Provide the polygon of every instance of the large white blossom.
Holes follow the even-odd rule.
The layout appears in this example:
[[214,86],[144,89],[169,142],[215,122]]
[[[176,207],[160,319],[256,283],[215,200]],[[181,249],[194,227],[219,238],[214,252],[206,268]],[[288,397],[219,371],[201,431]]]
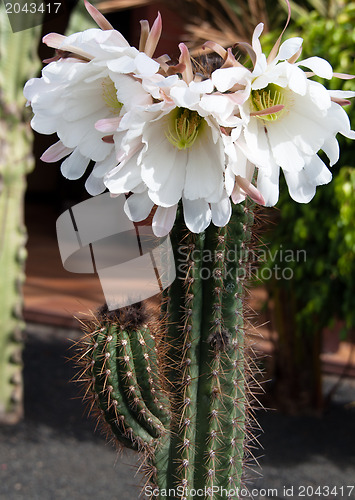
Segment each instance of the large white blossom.
[[[295,201],[305,203],[309,202],[315,194],[317,185],[329,183],[332,176],[330,171],[317,153],[322,149],[328,157],[331,166],[339,159],[339,148],[336,137],[338,133],[355,140],[355,132],[350,130],[349,118],[341,105],[345,103],[344,99],[355,96],[355,92],[329,91],[321,84],[311,80],[310,76],[315,75],[328,79],[333,77],[332,67],[327,61],[318,57],[312,57],[296,63],[301,51],[302,39],[297,37],[285,41],[280,47],[276,45],[268,60],[262,51],[259,39],[264,25],[260,24],[255,29],[252,44],[248,49],[254,64],[254,69],[250,72],[249,81],[245,86],[250,92],[249,97],[243,103],[237,104],[233,112],[233,117],[242,119],[226,139],[228,147],[229,168],[235,172],[240,172],[250,180],[253,175],[254,167],[257,167],[257,187],[269,207],[278,201],[280,168],[283,170],[290,194]],[[211,77],[218,91],[229,91],[240,82],[240,67],[237,65],[216,70]],[[239,193],[234,192],[235,198],[240,199]],[[301,67],[311,70],[307,74]]]
[[[111,27],[91,5],[87,5],[105,29],[91,29],[65,37],[54,33],[44,37],[44,42],[57,50],[58,56],[43,69],[41,78],[34,78],[28,81],[24,89],[24,94],[35,113],[31,123],[33,129],[42,134],[58,134],[59,141],[50,147],[42,156],[42,161],[55,162],[66,157],[61,166],[62,174],[69,179],[78,179],[83,175],[91,160],[96,162],[93,171],[86,181],[86,188],[90,194],[96,195],[106,189],[102,181],[104,174],[118,163],[115,146],[108,130],[116,129],[121,118],[133,103],[146,106],[152,103],[152,98],[143,88],[140,79],[149,77],[157,72],[160,65],[146,54],[129,45],[122,35]],[[122,102],[117,99],[117,88],[120,84],[119,79],[122,74],[131,74],[129,93]],[[160,17],[155,25],[161,25]],[[95,126],[104,122],[104,126]],[[154,32],[155,40],[158,36]]]
[[[153,228],[156,235],[163,235],[170,231],[174,222],[178,203],[182,200],[185,223],[192,232],[200,233],[212,222],[217,226],[225,226],[231,217],[230,196],[238,180],[234,174],[226,179],[226,158],[224,136],[221,126],[228,123],[228,117],[234,106],[228,95],[216,95],[212,80],[194,75],[189,54],[184,44],[180,44],[181,55],[179,68],[182,73],[182,79],[175,75],[166,78],[160,75],[144,83],[144,87],[151,92],[155,99],[154,104],[123,118],[118,129],[120,133],[125,127],[127,131],[125,140],[119,138],[120,146],[129,145],[140,136],[141,147],[130,148],[130,154],[114,169],[106,174],[104,182],[110,191],[116,194],[129,191],[133,192],[126,205],[127,214],[135,221],[145,220],[155,204],[157,208],[153,220]],[[241,180],[245,192],[262,201],[256,190],[252,188],[250,182]]]

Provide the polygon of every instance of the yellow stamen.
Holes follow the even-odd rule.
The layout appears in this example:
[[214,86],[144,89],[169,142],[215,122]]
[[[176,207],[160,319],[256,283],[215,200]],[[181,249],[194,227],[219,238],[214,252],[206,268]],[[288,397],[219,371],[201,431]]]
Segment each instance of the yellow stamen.
[[123,104],[118,101],[117,96],[117,92],[113,81],[107,76],[102,82],[102,95],[103,99],[107,106],[114,115],[119,115]]
[[[250,99],[253,111],[259,112],[277,105],[285,105],[286,101],[285,93],[285,89],[277,85],[273,84],[269,84],[268,86],[263,89],[257,90],[252,90]],[[258,116],[259,119],[267,121],[274,121],[280,118],[285,113],[286,107],[283,108],[283,109],[277,112]]]
[[171,126],[169,126],[169,130],[166,136],[170,143],[180,150],[184,150],[190,148],[195,142],[198,136],[204,127],[205,121],[197,112],[184,108],[175,108],[177,109],[171,112]]

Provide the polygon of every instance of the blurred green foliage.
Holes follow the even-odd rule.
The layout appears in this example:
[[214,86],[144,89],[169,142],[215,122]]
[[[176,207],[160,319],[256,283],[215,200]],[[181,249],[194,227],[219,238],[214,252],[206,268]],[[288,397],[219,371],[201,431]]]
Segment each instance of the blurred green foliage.
[[[327,326],[331,326],[336,318],[345,320],[348,328],[355,326],[354,288],[355,278],[355,207],[354,190],[355,186],[354,143],[338,135],[341,151],[340,161],[332,169],[333,179],[329,185],[317,187],[316,197],[308,204],[298,204],[290,198],[284,179],[280,179],[280,199],[277,205],[276,222],[263,237],[270,249],[270,255],[275,255],[281,246],[294,251],[305,249],[307,253],[307,262],[283,262],[281,258],[277,263],[281,268],[293,268],[293,279],[265,282],[271,291],[276,287],[282,288],[295,306],[295,333],[310,333]],[[293,20],[284,37],[299,36],[304,40],[301,59],[312,56],[323,57],[331,63],[335,72],[355,74],[355,2],[315,0],[306,2],[298,2],[296,12],[293,8]],[[354,80],[342,80],[335,78],[331,81],[320,81],[329,89],[355,90]],[[263,39],[264,52],[267,53],[279,35],[279,30],[265,35]],[[355,109],[353,105],[344,107],[355,127]],[[276,262],[269,261],[263,265],[272,269]],[[311,4],[318,9],[309,10]]]

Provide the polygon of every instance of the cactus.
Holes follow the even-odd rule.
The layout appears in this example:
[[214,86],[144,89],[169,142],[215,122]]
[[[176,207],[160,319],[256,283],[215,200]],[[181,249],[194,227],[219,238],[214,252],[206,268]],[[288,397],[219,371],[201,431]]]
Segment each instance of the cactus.
[[225,491],[238,490],[241,486],[247,439],[246,423],[249,411],[244,333],[243,287],[253,213],[246,205],[236,205],[229,225],[220,229],[211,224],[202,234],[192,234],[184,226],[181,209],[171,235],[177,269],[177,278],[163,298],[159,322],[150,321],[142,303],[112,312],[101,311],[94,320],[85,324],[86,333],[79,350],[81,369],[78,379],[86,384],[86,397],[119,444],[141,452],[143,469],[151,489],[146,491],[160,497],[191,499],[196,497],[190,491],[203,489],[207,499],[229,498]]
[[30,29],[12,34],[5,10],[5,4],[0,4],[0,108],[1,112],[0,125],[0,267],[1,271],[0,290],[0,316],[2,325],[0,333],[0,421],[13,422],[19,419],[22,414],[22,364],[21,360],[23,323],[22,318],[22,299],[21,290],[24,277],[24,272],[26,232],[23,221],[23,202],[25,187],[25,176],[33,166],[31,133],[29,127],[25,122],[23,89],[24,81],[36,70],[36,60],[35,52],[38,39],[38,29]]

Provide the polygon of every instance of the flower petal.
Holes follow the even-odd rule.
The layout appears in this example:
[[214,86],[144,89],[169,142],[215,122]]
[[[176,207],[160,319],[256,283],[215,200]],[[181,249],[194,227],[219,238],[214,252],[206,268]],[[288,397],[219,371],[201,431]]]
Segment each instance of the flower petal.
[[322,58],[315,56],[303,60],[297,63],[297,66],[302,66],[306,67],[310,69],[317,75],[322,78],[331,79],[333,76],[333,71],[332,67],[329,62]]
[[49,163],[53,163],[57,161],[70,154],[73,150],[73,148],[68,148],[60,141],[58,141],[47,149],[42,155],[40,158],[43,161]]
[[90,161],[90,158],[84,157],[80,152],[78,148],[75,148],[71,155],[62,163],[61,167],[61,171],[64,177],[71,180],[75,180],[80,178],[85,172],[88,165]]
[[186,225],[189,230],[194,233],[198,233],[202,232],[207,228],[211,221],[212,215],[211,210],[208,204],[205,200],[201,199],[194,200],[190,200],[183,198],[183,203],[184,217]]
[[177,205],[172,206],[167,208],[165,208],[158,206],[153,218],[152,226],[153,232],[157,237],[163,237],[167,235],[171,230],[175,221],[176,215]]
[[145,192],[132,194],[126,201],[124,207],[125,212],[129,219],[136,222],[139,222],[146,219],[149,215],[154,205],[148,196],[146,190]]
[[230,202],[229,197],[225,196],[220,202],[216,203],[211,203],[211,208],[212,220],[213,224],[219,227],[223,227],[229,222],[231,215],[232,211]]

